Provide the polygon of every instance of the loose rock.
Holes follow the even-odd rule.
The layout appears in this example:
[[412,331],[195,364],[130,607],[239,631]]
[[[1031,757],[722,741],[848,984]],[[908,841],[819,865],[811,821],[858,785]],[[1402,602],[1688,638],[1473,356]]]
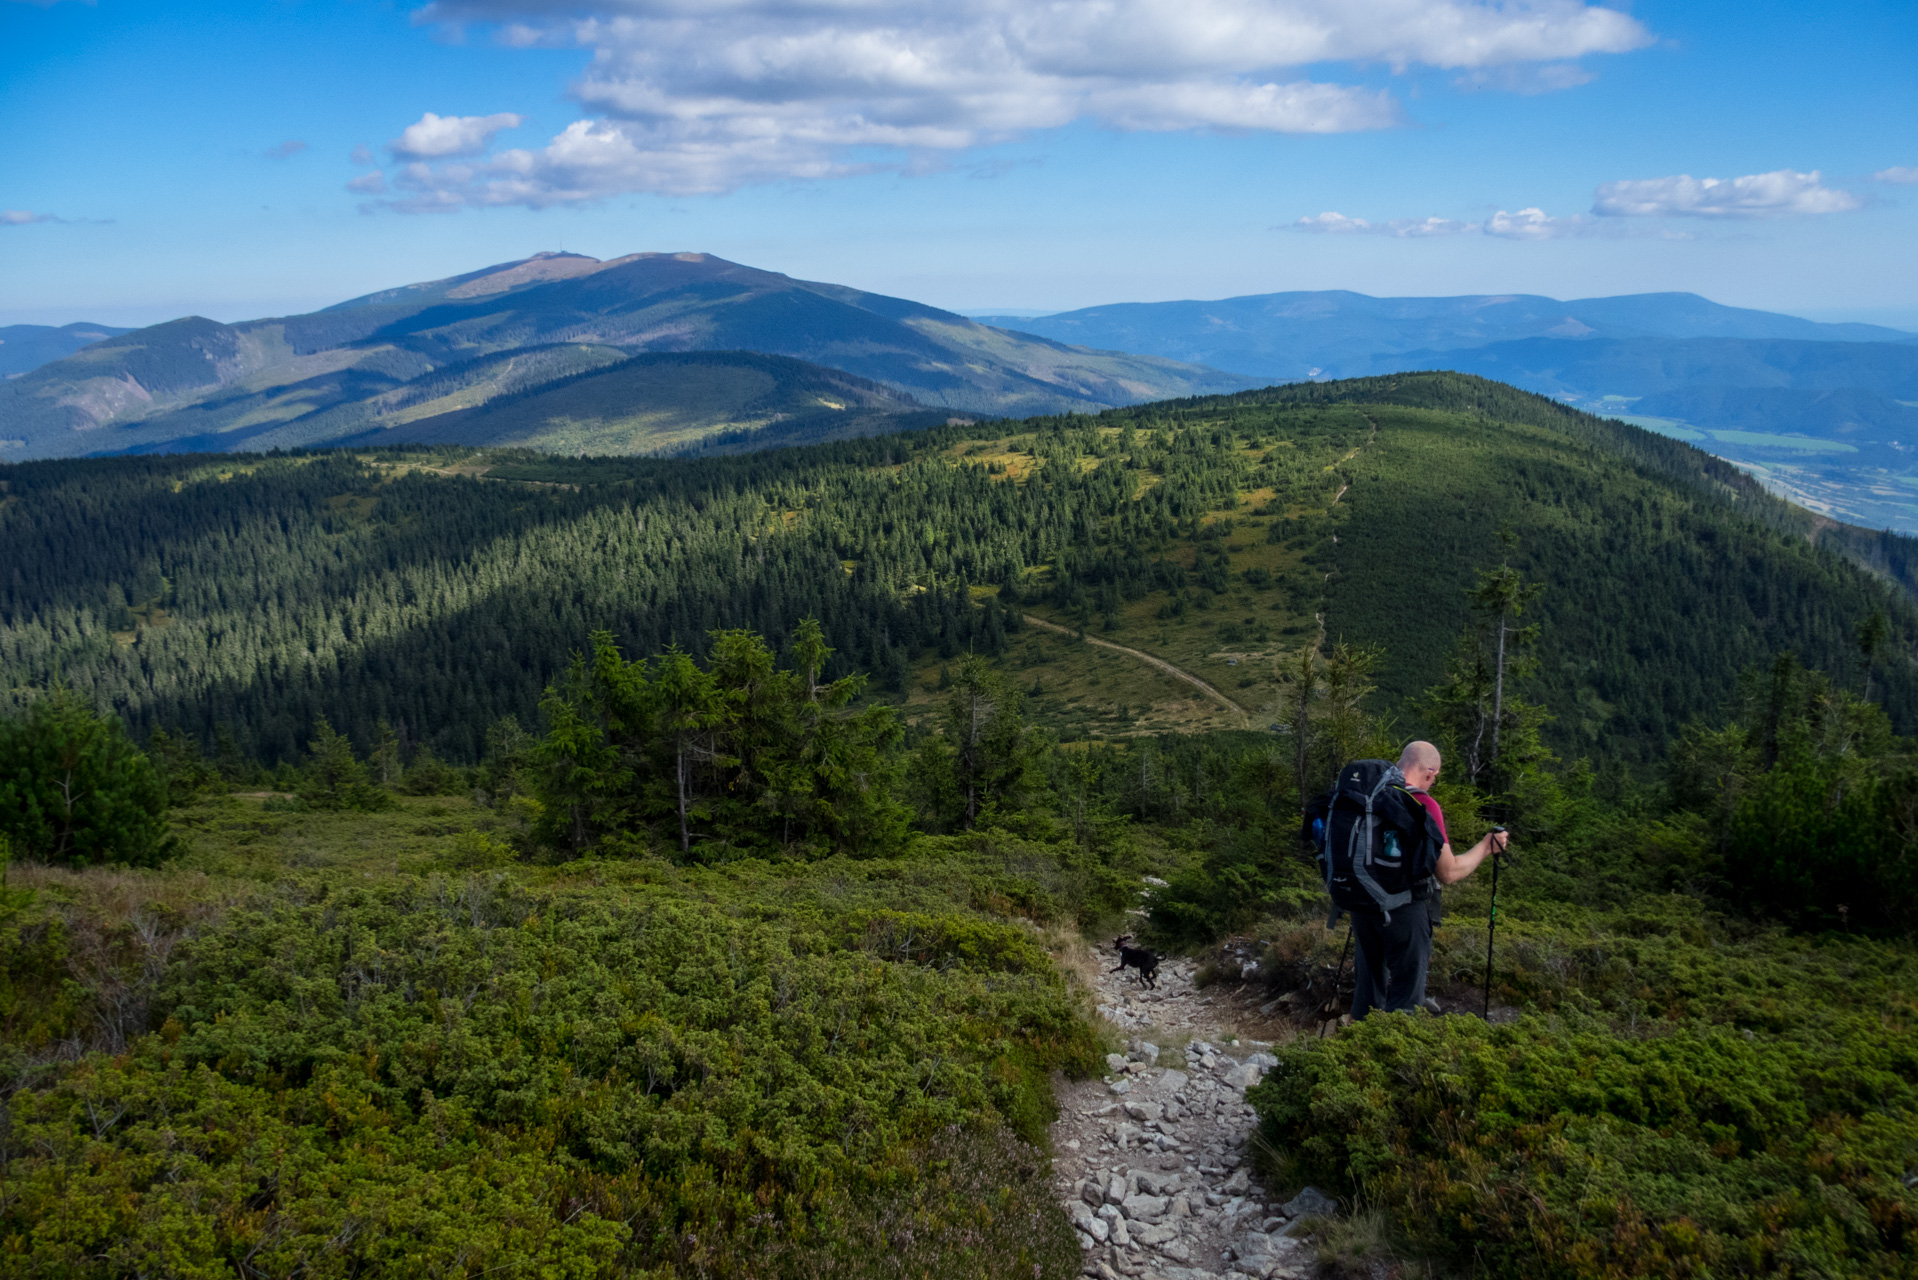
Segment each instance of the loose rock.
[[[1174,959],[1161,963],[1157,992],[1142,991],[1130,976],[1101,973],[1094,995],[1102,1016],[1128,1030],[1127,1054],[1106,1057],[1109,1078],[1060,1086],[1061,1119],[1053,1129],[1059,1192],[1085,1253],[1085,1274],[1098,1280],[1245,1280],[1304,1275],[1311,1270],[1310,1249],[1288,1233],[1299,1219],[1337,1211],[1312,1200],[1312,1213],[1276,1212],[1242,1153],[1257,1120],[1243,1096],[1277,1061],[1262,1043],[1237,1044],[1213,1022],[1213,1001],[1194,990],[1190,963]],[[1322,1193],[1302,1193],[1293,1203]]]
[[1283,1206],[1282,1211],[1288,1218],[1312,1217],[1321,1218],[1336,1216],[1338,1203],[1315,1187],[1308,1186]]

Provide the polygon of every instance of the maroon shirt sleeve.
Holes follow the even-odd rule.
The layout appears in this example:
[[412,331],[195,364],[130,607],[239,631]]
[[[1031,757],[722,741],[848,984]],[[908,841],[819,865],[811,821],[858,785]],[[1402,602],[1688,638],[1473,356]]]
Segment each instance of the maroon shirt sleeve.
[[1444,816],[1441,807],[1433,797],[1423,791],[1411,790],[1409,792],[1427,811],[1436,824],[1445,841],[1449,844],[1449,833],[1446,828]]

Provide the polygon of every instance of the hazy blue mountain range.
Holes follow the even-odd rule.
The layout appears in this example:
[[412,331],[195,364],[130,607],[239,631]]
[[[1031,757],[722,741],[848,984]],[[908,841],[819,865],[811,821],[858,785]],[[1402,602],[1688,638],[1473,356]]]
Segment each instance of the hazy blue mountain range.
[[1348,291],[1259,295],[1217,301],[1113,305],[1035,318],[984,317],[989,322],[1063,341],[1162,355],[1252,376],[1291,381],[1445,369],[1482,375],[1692,441],[1747,467],[1779,491],[1825,514],[1872,526],[1918,532],[1918,334],[1866,324],[1826,324],[1773,313],[1722,306],[1692,294],[1670,293],[1562,301],[1527,295],[1379,299]]
[[[1697,386],[1654,392],[1638,399],[1632,406],[1636,414],[1687,422],[1737,420],[1751,431],[1778,434],[1796,433],[1842,442],[1876,440],[1902,454],[1900,442],[1918,438],[1918,405],[1862,390],[1849,388],[1829,390]],[[1888,466],[1898,459],[1884,458]]]
[[49,362],[65,357],[92,343],[127,332],[124,328],[80,322],[58,327],[26,324],[0,327],[0,377],[15,378]]
[[[762,271],[702,254],[636,254],[604,262],[578,255],[546,254],[456,277],[374,293],[314,313],[224,325],[197,316],[119,334],[0,385],[0,438],[10,459],[166,449],[315,444],[474,406],[556,378],[572,377],[642,352],[751,351],[808,361],[883,384],[907,403],[979,414],[1057,412],[1243,389],[1256,380],[1155,357],[1092,351],[991,327],[914,302]],[[755,394],[748,388],[710,402],[743,405]],[[766,374],[736,368],[750,383]]]
[[1868,526],[1918,533],[1918,343],[1707,338],[1566,339],[1532,338],[1462,350],[1417,352],[1385,359],[1400,369],[1444,369],[1481,374],[1687,440],[1745,466],[1777,491],[1821,513]]
[[983,322],[1079,345],[1152,354],[1275,381],[1358,376],[1402,368],[1388,356],[1472,348],[1518,339],[1703,338],[1918,343],[1918,335],[1873,325],[1820,323],[1781,314],[1722,306],[1690,293],[1665,293],[1564,301],[1533,295],[1492,295],[1439,298],[1377,298],[1344,290],[1253,295],[1222,300],[1113,304],[1033,318],[983,316]]
[[1531,338],[1464,349],[1411,352],[1381,358],[1393,371],[1441,366],[1477,372],[1561,399],[1584,401],[1608,395],[1638,397],[1702,386],[1815,391],[1860,390],[1894,398],[1918,399],[1918,343],[1858,342],[1707,338],[1563,339]]

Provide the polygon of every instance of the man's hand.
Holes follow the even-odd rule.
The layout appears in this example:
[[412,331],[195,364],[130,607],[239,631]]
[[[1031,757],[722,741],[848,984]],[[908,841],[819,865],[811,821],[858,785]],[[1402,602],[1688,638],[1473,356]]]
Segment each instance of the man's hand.
[[1501,829],[1494,829],[1463,854],[1455,854],[1448,843],[1443,849],[1436,870],[1436,875],[1441,884],[1448,885],[1461,881],[1473,873],[1484,860],[1495,852],[1502,852],[1509,844],[1509,833]]

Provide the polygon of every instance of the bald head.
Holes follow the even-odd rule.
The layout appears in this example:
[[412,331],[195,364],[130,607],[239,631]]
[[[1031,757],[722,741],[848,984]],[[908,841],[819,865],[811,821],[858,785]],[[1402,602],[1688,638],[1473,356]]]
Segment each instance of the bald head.
[[1408,743],[1403,750],[1398,762],[1399,769],[1410,785],[1421,790],[1429,788],[1438,775],[1442,766],[1441,752],[1432,744],[1422,740]]

